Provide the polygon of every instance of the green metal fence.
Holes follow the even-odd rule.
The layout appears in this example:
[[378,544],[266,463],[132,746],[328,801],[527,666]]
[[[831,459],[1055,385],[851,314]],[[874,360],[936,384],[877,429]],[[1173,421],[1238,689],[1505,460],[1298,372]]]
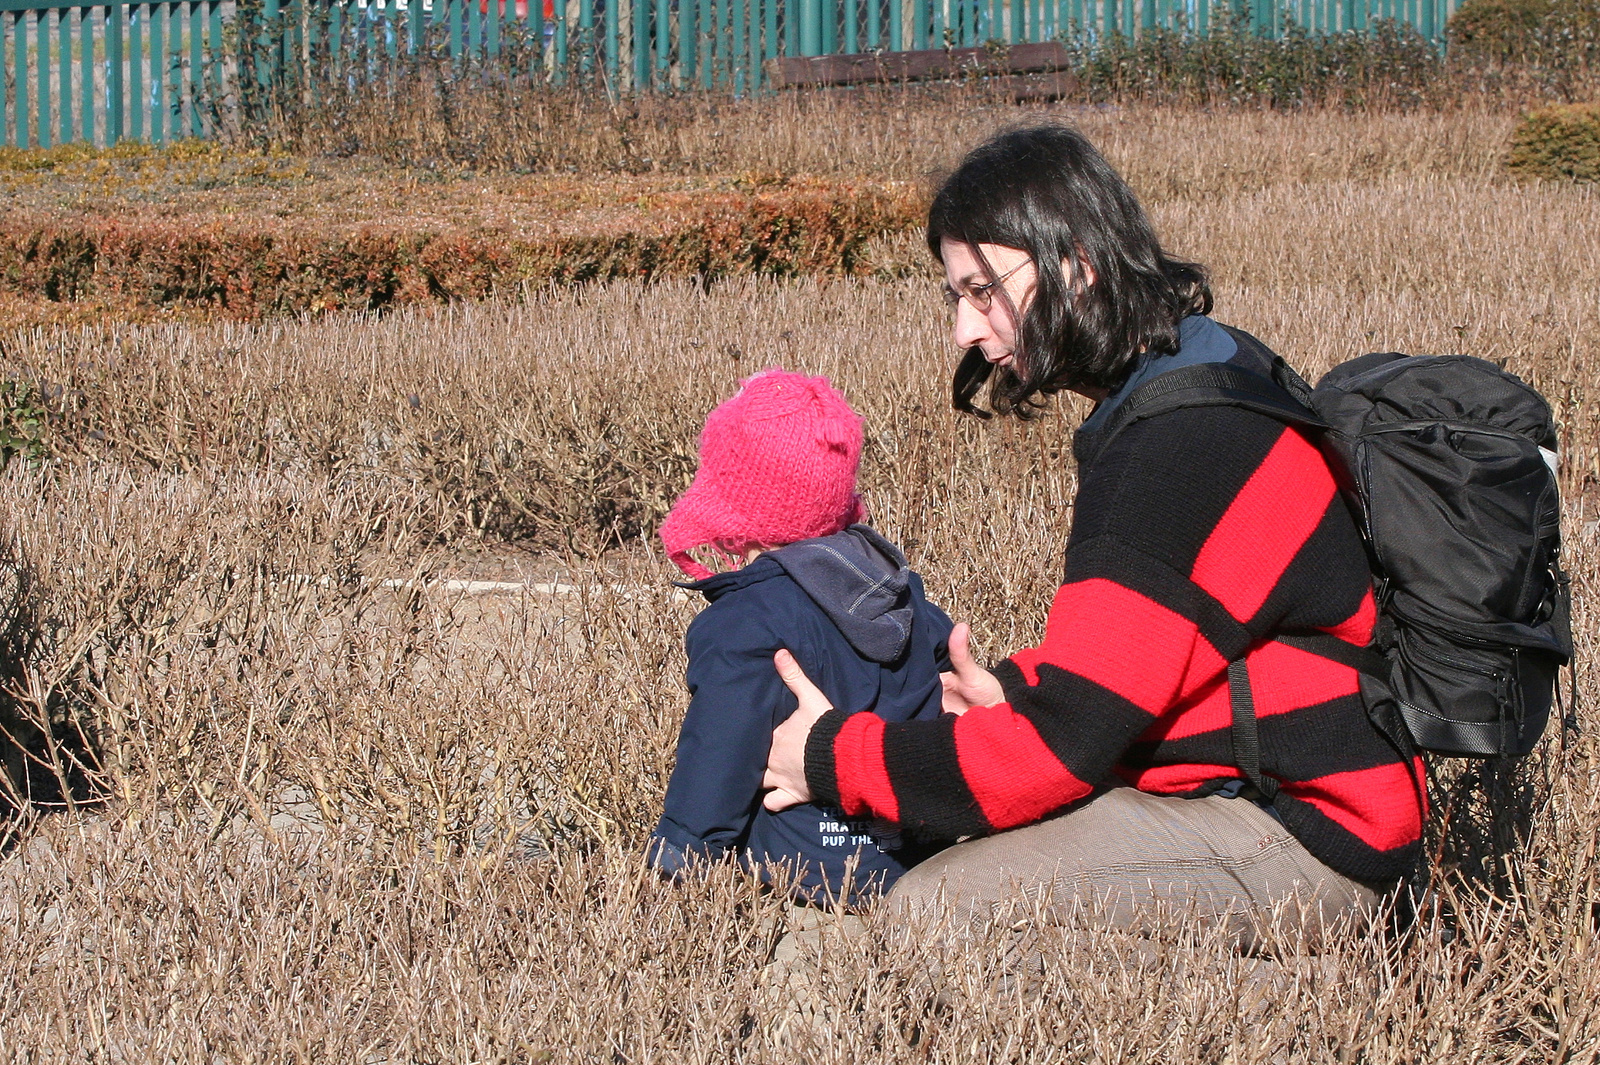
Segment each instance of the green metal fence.
[[83,140],[107,145],[126,138],[154,141],[205,135],[211,126],[205,113],[203,80],[220,78],[221,69],[208,58],[221,54],[224,29],[222,0],[76,6],[63,0],[0,0],[0,45],[4,52],[4,80],[0,87],[0,143],[21,147],[42,146]]
[[1295,25],[1313,32],[1365,31],[1380,19],[1409,24],[1430,40],[1439,40],[1457,0],[501,0],[178,0],[149,3],[78,4],[65,0],[0,0],[0,143],[29,148],[83,140],[106,146],[128,138],[160,144],[177,138],[209,136],[240,115],[240,101],[323,78],[370,79],[424,52],[467,66],[511,62],[526,75],[558,83],[575,79],[612,93],[717,88],[742,93],[763,88],[763,62],[772,58],[1073,39],[1091,42],[1114,33],[1132,38],[1159,26],[1204,34],[1223,18],[1267,37]]

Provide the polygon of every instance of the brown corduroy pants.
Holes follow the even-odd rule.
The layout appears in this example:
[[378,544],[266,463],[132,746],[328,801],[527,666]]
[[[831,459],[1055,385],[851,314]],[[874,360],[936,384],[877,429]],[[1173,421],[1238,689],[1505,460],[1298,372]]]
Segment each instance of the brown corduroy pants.
[[1061,918],[1072,910],[1112,926],[1132,927],[1157,911],[1180,915],[1204,925],[1226,925],[1247,947],[1266,924],[1298,928],[1314,938],[1334,923],[1359,923],[1379,900],[1374,889],[1338,874],[1314,858],[1276,818],[1247,798],[1182,799],[1155,795],[1117,786],[1043,822],[954,845],[908,871],[892,889],[888,902],[908,914],[982,921],[1003,906],[1026,900]]

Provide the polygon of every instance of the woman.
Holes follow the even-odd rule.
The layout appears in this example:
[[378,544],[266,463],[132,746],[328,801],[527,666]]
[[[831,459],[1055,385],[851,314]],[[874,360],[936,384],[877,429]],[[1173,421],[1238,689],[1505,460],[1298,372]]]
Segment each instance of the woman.
[[[965,625],[952,634],[944,716],[905,724],[833,710],[784,653],[777,664],[802,705],[774,735],[766,781],[771,809],[811,800],[957,844],[904,876],[893,897],[916,909],[953,897],[977,907],[1025,893],[1106,905],[1113,920],[1131,920],[1143,906],[1164,903],[1244,931],[1290,901],[1323,920],[1369,907],[1414,865],[1424,816],[1413,761],[1368,723],[1354,669],[1280,641],[1278,635],[1327,633],[1358,647],[1369,643],[1377,616],[1363,543],[1318,449],[1296,429],[1263,414],[1230,406],[1191,407],[1134,423],[1107,439],[1112,416],[1136,388],[1178,367],[1220,362],[1270,378],[1273,354],[1251,336],[1214,323],[1204,269],[1165,255],[1129,187],[1079,133],[1048,126],[1003,133],[972,152],[939,191],[929,212],[928,248],[944,267],[955,342],[967,351],[954,380],[957,407],[968,409],[984,384],[996,411],[1024,415],[1064,388],[1098,401],[1073,442],[1081,476],[1064,571],[1042,641],[986,671],[972,662]],[[1235,754],[1227,665],[1244,660],[1258,723],[1260,790]]]

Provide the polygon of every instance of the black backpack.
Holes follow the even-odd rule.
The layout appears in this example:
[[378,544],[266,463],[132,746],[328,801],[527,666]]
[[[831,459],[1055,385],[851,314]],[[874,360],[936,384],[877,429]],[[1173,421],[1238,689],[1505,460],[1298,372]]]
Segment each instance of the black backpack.
[[[1133,391],[1096,442],[1099,448],[1132,422],[1184,407],[1226,405],[1248,408],[1306,430],[1327,456],[1366,541],[1380,618],[1371,648],[1358,650],[1328,634],[1278,635],[1277,639],[1361,669],[1363,698],[1373,723],[1408,761],[1415,749],[1469,756],[1523,755],[1531,751],[1545,727],[1556,691],[1558,669],[1571,658],[1569,581],[1559,566],[1559,499],[1555,468],[1556,435],[1549,406],[1535,390],[1490,362],[1466,356],[1413,357],[1392,353],[1370,354],[1333,368],[1313,390],[1284,362],[1247,334],[1228,329],[1239,345],[1272,361],[1272,380],[1227,363],[1192,366],[1166,372]],[[1229,666],[1235,760],[1257,790],[1270,801],[1278,788],[1260,772],[1253,702],[1242,660]]]

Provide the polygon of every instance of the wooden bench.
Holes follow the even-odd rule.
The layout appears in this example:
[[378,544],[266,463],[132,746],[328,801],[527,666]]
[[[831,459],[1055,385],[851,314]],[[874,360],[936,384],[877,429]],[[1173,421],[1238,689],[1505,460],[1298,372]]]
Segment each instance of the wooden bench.
[[1018,100],[1051,99],[1070,94],[1078,89],[1078,79],[1065,70],[1068,60],[1066,50],[1058,41],[1002,46],[777,58],[766,61],[764,68],[769,84],[776,89],[840,87],[945,80],[977,80]]

